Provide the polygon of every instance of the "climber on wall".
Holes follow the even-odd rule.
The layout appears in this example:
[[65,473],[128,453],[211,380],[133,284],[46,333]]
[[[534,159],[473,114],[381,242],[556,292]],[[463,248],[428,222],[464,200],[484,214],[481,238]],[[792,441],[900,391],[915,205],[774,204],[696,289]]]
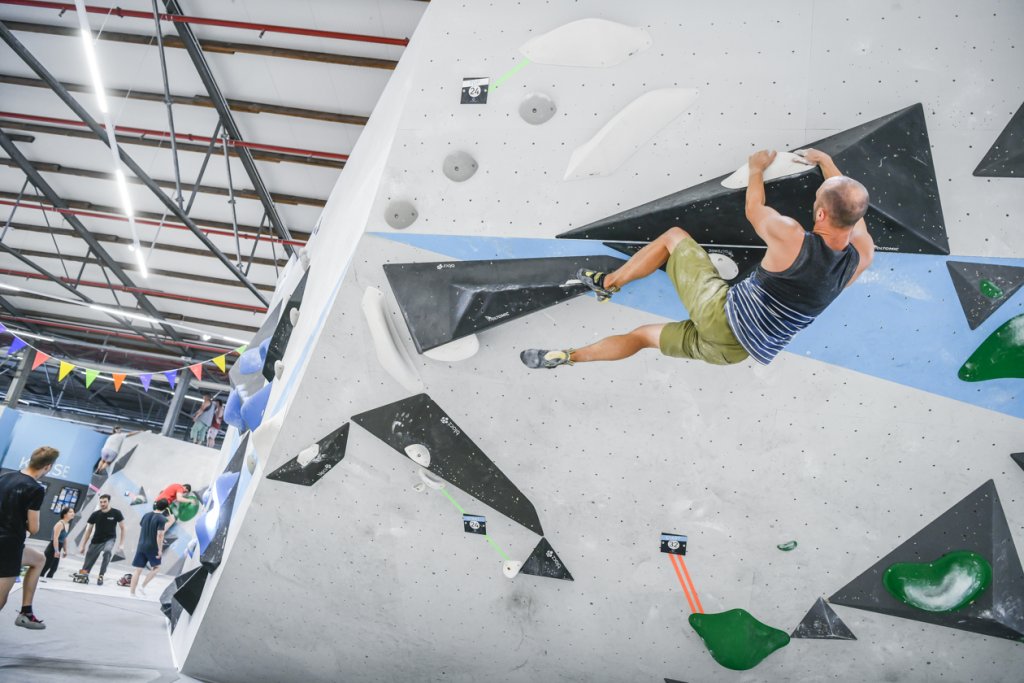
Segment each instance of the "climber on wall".
[[749,182],[746,193],[746,216],[768,248],[760,264],[748,277],[731,287],[719,275],[708,255],[683,228],[673,227],[632,256],[623,266],[608,274],[582,269],[575,275],[604,301],[630,282],[648,276],[667,262],[667,272],[691,318],[680,322],[644,325],[626,334],[611,336],[579,349],[552,350],[530,349],[521,352],[521,361],[530,368],[545,369],[582,362],[620,360],[647,348],[659,348],[663,354],[674,357],[696,359],[719,365],[739,363],[749,356],[766,365],[872,263],[874,245],[863,218],[868,208],[869,194],[862,184],[842,174],[827,154],[810,148],[802,153],[807,162],[818,165],[826,179],[817,192],[813,210],[814,224],[812,232],[806,232],[798,222],[765,205],[764,172],[775,158],[777,152],[762,150],[749,157]]

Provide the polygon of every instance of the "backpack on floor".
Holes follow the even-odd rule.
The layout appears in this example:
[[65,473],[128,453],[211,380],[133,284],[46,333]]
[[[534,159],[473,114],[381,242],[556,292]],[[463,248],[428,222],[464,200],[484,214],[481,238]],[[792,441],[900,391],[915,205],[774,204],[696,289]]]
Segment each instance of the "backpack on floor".
[[117,585],[122,586],[130,586],[132,575],[131,573],[127,573],[120,577],[117,582]]

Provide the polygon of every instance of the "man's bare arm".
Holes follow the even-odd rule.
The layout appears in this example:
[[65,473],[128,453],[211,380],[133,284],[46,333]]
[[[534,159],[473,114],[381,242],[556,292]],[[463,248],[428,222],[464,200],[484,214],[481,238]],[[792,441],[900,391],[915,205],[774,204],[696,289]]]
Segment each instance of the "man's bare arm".
[[32,535],[36,534],[39,530],[40,526],[40,512],[37,510],[27,510],[27,525],[29,534]]
[[802,227],[793,219],[783,216],[765,204],[764,171],[774,160],[776,153],[763,150],[751,155],[748,161],[749,171],[749,181],[747,186],[745,212],[747,218],[760,238],[770,246],[774,243],[783,242],[803,231]]

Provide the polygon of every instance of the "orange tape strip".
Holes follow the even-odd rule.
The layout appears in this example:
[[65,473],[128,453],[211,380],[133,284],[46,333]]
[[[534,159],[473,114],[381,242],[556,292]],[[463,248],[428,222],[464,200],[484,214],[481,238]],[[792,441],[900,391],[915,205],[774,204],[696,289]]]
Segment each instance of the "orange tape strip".
[[695,588],[682,556],[678,556],[678,560],[689,583],[691,591],[693,592],[693,596],[697,606],[697,610],[703,615],[704,611]]
[[684,593],[690,609],[692,613],[697,611],[691,598],[689,589],[679,568],[676,563],[676,556],[670,553],[669,556]]

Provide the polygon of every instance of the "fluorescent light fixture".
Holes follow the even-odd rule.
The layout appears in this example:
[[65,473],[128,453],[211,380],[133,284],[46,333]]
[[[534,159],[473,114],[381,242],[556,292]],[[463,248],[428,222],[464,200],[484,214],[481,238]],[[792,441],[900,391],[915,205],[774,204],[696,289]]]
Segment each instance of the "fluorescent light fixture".
[[131,251],[134,251],[136,256],[136,260],[139,267],[139,271],[143,278],[148,278],[149,273],[145,261],[145,255],[141,249],[137,249],[133,247]]
[[21,288],[3,283],[0,283],[0,288],[11,291],[15,291],[18,292],[22,291]]
[[115,173],[116,178],[123,209],[125,213],[126,217],[134,217],[133,210],[128,190],[125,176],[121,168],[116,168]]
[[160,321],[153,318],[132,312],[123,311],[119,309],[111,308],[95,304],[90,304],[88,308],[111,315],[124,317],[134,319],[153,324],[161,324]]
[[81,34],[88,67],[93,83],[95,94],[100,112],[108,113],[108,105],[102,83],[98,62],[90,29],[84,15],[84,5],[80,0],[76,0],[76,6],[81,5],[78,13],[81,27]]
[[34,339],[41,341],[52,342],[56,340],[53,338],[25,331],[10,329],[12,328],[8,328],[8,331],[18,336],[27,338]]

